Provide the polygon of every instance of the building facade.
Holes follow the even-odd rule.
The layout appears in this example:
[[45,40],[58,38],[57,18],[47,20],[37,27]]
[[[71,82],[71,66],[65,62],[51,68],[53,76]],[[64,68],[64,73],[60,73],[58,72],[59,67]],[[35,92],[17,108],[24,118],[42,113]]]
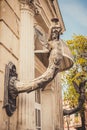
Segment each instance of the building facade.
[[62,34],[65,30],[64,24],[63,22],[59,7],[57,0],[34,0],[32,4],[32,0],[0,0],[0,84],[0,130],[63,130],[62,108],[62,104],[61,103],[62,99],[61,92],[60,78],[59,73],[56,77],[45,89],[44,91],[38,90],[28,94],[24,93],[23,94],[19,94],[17,98],[17,107],[15,113],[10,117],[8,117],[3,107],[4,105],[4,97],[5,91],[4,87],[5,77],[5,68],[8,63],[11,62],[16,65],[18,75],[18,79],[21,81],[26,82],[26,83],[39,76],[44,72],[45,72],[48,64],[48,54],[46,50],[45,44],[48,36],[49,29],[51,25],[51,19],[55,17],[59,18],[59,23],[62,29]]

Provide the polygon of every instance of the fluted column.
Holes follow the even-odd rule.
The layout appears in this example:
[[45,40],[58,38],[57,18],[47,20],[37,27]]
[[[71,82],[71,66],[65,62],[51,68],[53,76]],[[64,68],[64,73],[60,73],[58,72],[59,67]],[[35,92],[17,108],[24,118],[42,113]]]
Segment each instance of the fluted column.
[[[30,6],[32,6],[28,4],[27,0],[20,0],[21,10],[21,15],[20,22],[21,20],[20,29],[20,73],[19,78],[20,76],[20,82],[26,82],[26,83],[33,79],[34,79],[34,15],[33,11]],[[34,96],[34,92],[33,92],[29,94],[23,93],[25,94],[20,94],[19,97],[19,102],[18,119],[18,130],[34,130],[35,123],[34,118],[35,118],[34,113],[35,109],[34,111],[34,104],[35,100]]]

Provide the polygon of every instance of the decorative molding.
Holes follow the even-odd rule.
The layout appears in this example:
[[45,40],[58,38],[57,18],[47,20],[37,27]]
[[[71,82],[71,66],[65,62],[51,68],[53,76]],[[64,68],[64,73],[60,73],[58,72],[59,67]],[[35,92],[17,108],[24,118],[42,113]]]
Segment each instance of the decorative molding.
[[31,9],[32,9],[35,14],[35,15],[39,14],[39,10],[40,6],[38,6],[37,1],[38,0],[19,0],[20,3],[24,5],[28,5],[30,8]]

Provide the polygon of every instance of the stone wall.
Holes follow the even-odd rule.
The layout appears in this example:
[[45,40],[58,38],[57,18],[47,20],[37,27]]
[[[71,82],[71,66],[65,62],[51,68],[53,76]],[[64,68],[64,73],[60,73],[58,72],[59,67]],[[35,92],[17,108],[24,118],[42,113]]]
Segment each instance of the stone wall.
[[[37,1],[39,5],[39,12],[40,14],[35,16],[33,10],[32,12],[28,5],[22,4],[21,4],[19,0],[0,0],[0,84],[0,130],[34,130],[36,129],[35,118],[35,107],[40,107],[41,113],[41,130],[58,130],[57,127],[61,129],[62,121],[62,117],[59,112],[60,112],[62,106],[57,102],[60,102],[60,100],[57,101],[61,95],[61,91],[57,89],[58,85],[56,81],[56,80],[49,84],[45,91],[41,92],[41,102],[40,106],[39,106],[35,102],[35,91],[30,94],[20,94],[17,98],[17,108],[15,112],[12,117],[8,117],[6,114],[4,107],[3,109],[4,95],[4,85],[5,69],[6,63],[7,65],[10,61],[13,62],[16,66],[18,75],[20,80],[25,80],[27,83],[27,81],[39,76],[40,75],[46,70],[46,66],[45,66],[40,58],[43,58],[42,53],[38,58],[37,56],[34,52],[34,45],[38,43],[34,43],[34,35],[33,28],[36,24],[41,26],[46,34],[47,36],[51,23],[50,19],[54,17],[59,17],[60,20],[62,24],[60,25],[63,27],[63,31],[64,31],[64,27],[63,25],[62,18],[56,14],[55,13],[51,5],[50,1],[46,0],[46,1],[41,0]],[[24,27],[25,34],[24,32],[24,35],[22,31],[21,32],[22,27]],[[46,59],[44,56],[44,60],[48,60],[46,54]],[[61,117],[61,119],[56,120],[58,119],[56,118]],[[56,5],[58,9],[57,3],[56,1]],[[26,15],[22,14],[20,13],[25,13]],[[21,26],[21,23],[25,25]],[[29,11],[31,12],[29,15]],[[32,16],[32,21],[31,19]]]
[[10,118],[6,115],[5,110],[3,107],[4,103],[3,105],[4,97],[4,82],[5,72],[5,68],[6,64],[8,64],[11,60],[17,67],[17,71],[19,68],[18,69],[19,53],[19,26],[20,20],[19,5],[18,7],[19,3],[18,0],[16,0],[14,1],[15,5],[14,7],[11,0],[1,0],[0,3],[0,84],[1,82],[0,89],[0,129],[3,130],[16,130],[17,124],[17,109],[14,115]]

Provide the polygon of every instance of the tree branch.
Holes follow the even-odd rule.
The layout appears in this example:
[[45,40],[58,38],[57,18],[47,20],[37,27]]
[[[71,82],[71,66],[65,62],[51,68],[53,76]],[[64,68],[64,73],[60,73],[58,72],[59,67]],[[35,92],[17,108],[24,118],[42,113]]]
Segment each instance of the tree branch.
[[[77,107],[74,108],[70,110],[65,110],[64,108],[63,113],[64,117],[66,115],[70,115],[75,113],[81,110],[83,106],[83,105],[85,102],[85,84],[87,81],[86,79],[85,81],[81,82],[79,86],[79,88],[77,85],[73,80],[73,82],[75,90],[78,91],[79,95],[80,94],[78,101],[78,103]],[[79,89],[79,92],[77,88],[77,86]]]
[[79,86],[75,83],[77,82],[73,81],[72,82],[77,93],[80,93]]

